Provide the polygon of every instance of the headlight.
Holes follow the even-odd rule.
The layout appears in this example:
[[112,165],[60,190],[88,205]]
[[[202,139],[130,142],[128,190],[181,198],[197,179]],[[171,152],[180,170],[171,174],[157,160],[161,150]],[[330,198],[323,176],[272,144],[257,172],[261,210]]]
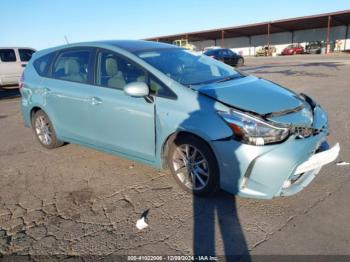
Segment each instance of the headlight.
[[285,140],[289,135],[289,127],[281,126],[277,126],[260,119],[238,111],[231,109],[230,112],[225,112],[219,111],[218,113],[225,121],[229,125],[232,130],[234,134],[234,139],[235,139],[244,143],[254,145],[260,145],[258,146],[279,142]]

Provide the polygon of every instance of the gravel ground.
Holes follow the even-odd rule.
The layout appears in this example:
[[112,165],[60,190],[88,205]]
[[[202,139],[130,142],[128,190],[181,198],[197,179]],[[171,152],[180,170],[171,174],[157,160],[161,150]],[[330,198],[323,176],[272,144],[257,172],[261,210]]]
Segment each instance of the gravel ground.
[[[190,255],[196,253],[228,256],[245,254],[256,255],[284,255],[288,254],[309,255],[350,255],[350,230],[348,226],[350,215],[349,199],[350,185],[350,166],[338,166],[331,164],[325,167],[311,185],[302,192],[292,197],[274,199],[269,201],[242,199],[222,192],[211,198],[195,198],[181,191],[167,171],[161,171],[127,160],[71,144],[52,150],[47,150],[40,146],[30,129],[24,127],[21,118],[18,98],[0,99],[0,254],[12,254],[29,255],[28,260],[46,260],[45,255],[66,259],[70,256],[78,256],[85,260],[116,259],[118,255]],[[304,92],[315,98],[329,113],[331,128],[330,143],[340,142],[341,148],[340,159],[350,162],[350,126],[349,122],[350,96],[350,56],[308,56],[262,58],[247,58],[242,71],[269,79],[298,92]],[[144,212],[148,213],[147,221],[150,226],[140,232],[134,225]],[[0,97],[6,97],[6,90],[0,90]],[[89,258],[90,254],[98,257]]]

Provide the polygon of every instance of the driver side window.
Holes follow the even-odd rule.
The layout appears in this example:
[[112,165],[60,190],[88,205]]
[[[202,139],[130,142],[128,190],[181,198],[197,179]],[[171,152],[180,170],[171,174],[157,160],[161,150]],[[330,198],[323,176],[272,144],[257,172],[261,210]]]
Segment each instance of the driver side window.
[[134,82],[146,82],[146,72],[141,68],[137,65],[133,63],[111,51],[106,51],[98,52],[97,61],[96,84],[100,86],[116,89],[123,90],[124,86],[129,83]]

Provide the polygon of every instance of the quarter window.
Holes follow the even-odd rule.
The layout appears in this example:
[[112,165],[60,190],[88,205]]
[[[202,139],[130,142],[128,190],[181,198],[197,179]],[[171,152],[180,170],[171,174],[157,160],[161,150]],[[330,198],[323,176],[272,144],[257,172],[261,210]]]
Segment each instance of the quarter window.
[[23,62],[27,62],[31,59],[32,55],[35,51],[31,49],[20,49],[18,50],[19,52],[20,60]]
[[52,71],[53,73],[53,78],[70,81],[83,83],[87,83],[88,77],[88,73],[90,54],[90,50],[69,50],[61,53],[54,64]]
[[0,49],[0,60],[3,62],[16,62],[16,58],[15,51],[12,49]]
[[50,54],[45,55],[41,57],[40,57],[34,61],[34,67],[39,75],[42,76],[48,76],[49,69],[49,65],[51,60],[54,55],[54,53],[50,53]]
[[123,89],[126,84],[133,82],[146,82],[146,72],[142,68],[135,64],[123,58],[112,52],[107,51],[103,51],[98,53],[96,80],[97,85],[111,88],[116,89]]
[[176,95],[167,87],[157,79],[155,77],[151,76],[149,81],[149,85],[151,94],[153,94],[157,96],[174,99],[176,99]]

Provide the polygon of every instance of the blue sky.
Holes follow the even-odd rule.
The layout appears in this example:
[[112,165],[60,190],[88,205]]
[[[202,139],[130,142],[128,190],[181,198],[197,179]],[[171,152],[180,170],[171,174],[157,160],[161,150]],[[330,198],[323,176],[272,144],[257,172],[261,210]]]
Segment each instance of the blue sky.
[[231,26],[241,25],[249,23],[269,21],[279,19],[350,9],[350,0],[334,0],[330,1],[312,0],[296,0],[292,1],[278,0],[261,1],[253,0],[241,1],[225,0],[110,0],[20,0],[0,0],[0,46],[29,46],[39,49],[66,43],[63,36],[67,35],[70,42],[75,42],[108,39],[139,39],[149,37]]

